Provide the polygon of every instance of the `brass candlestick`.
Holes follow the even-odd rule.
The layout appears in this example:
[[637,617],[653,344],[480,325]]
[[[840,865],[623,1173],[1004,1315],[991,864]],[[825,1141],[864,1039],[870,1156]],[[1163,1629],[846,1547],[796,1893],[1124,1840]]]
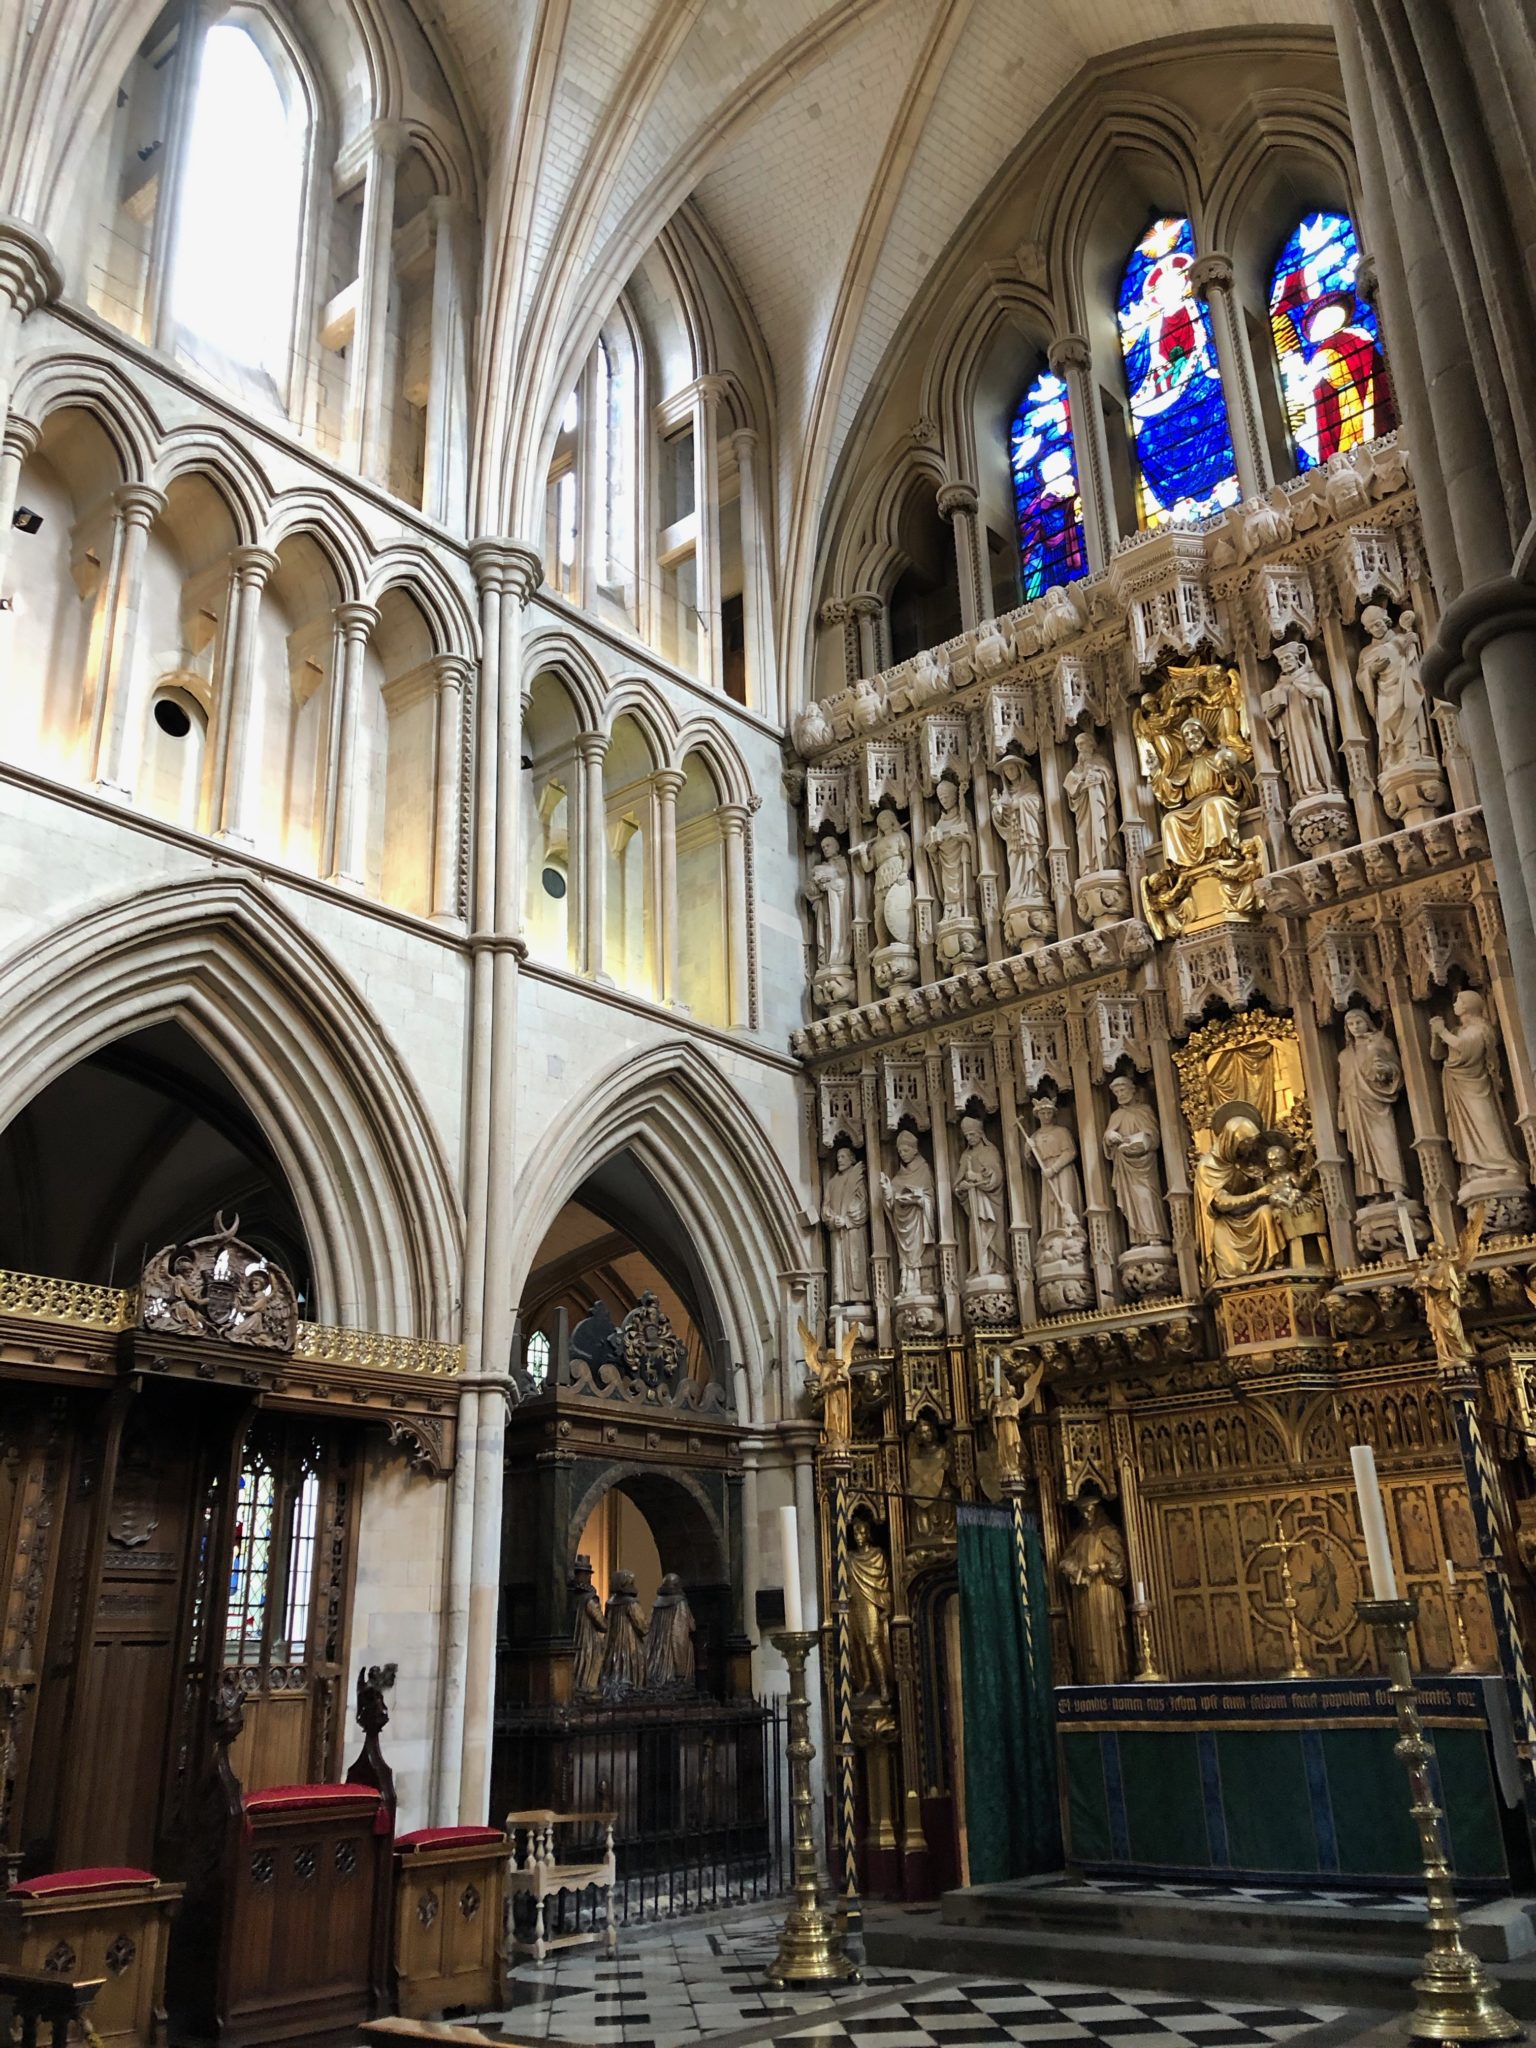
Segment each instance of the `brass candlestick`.
[[1277,1515],[1274,1525],[1277,1535],[1270,1541],[1256,1546],[1254,1556],[1259,1557],[1272,1551],[1277,1553],[1282,1586],[1282,1604],[1285,1609],[1291,1654],[1291,1664],[1285,1676],[1294,1679],[1304,1679],[1312,1676],[1305,1659],[1293,1578],[1290,1567],[1290,1553],[1300,1538],[1286,1538],[1281,1517]]
[[1478,1668],[1470,1654],[1463,1609],[1465,1589],[1459,1577],[1451,1586],[1449,1602],[1458,1651],[1457,1659],[1451,1668],[1451,1675],[1471,1675],[1476,1673]]
[[1375,1628],[1394,1704],[1399,1734],[1395,1749],[1407,1773],[1411,1797],[1410,1810],[1418,1830],[1428,1910],[1427,1921],[1430,1940],[1421,1975],[1414,1980],[1415,2005],[1407,2026],[1409,2038],[1419,2042],[1452,2043],[1523,2039],[1525,2028],[1496,2003],[1496,1986],[1477,1957],[1465,1949],[1451,1878],[1443,1815],[1432,1794],[1429,1772],[1431,1747],[1422,1729],[1409,1657],[1409,1630],[1418,1609],[1414,1598],[1391,1601],[1361,1601],[1356,1608],[1359,1617]]
[[1157,1669],[1152,1643],[1150,1621],[1151,1606],[1145,1599],[1137,1599],[1132,1605],[1138,1665],[1135,1677],[1137,1683],[1163,1683],[1164,1675]]
[[816,1631],[784,1631],[770,1637],[785,1658],[791,1680],[788,1703],[790,1734],[788,1749],[793,1817],[794,1900],[788,1912],[767,1981],[776,1987],[858,1980],[858,1972],[847,1956],[832,1917],[821,1905],[813,1827],[810,1764],[816,1752],[810,1738],[809,1702],[806,1689],[806,1659],[818,1639]]

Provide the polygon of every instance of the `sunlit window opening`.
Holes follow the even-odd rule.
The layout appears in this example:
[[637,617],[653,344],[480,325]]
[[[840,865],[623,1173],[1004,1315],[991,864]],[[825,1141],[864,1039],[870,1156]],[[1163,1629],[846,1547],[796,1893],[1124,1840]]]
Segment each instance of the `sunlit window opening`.
[[225,23],[210,30],[206,37],[182,180],[173,290],[173,312],[190,351],[215,372],[224,367],[264,372],[281,394],[288,372],[301,233],[305,142],[302,108],[286,99],[277,74],[247,29]]

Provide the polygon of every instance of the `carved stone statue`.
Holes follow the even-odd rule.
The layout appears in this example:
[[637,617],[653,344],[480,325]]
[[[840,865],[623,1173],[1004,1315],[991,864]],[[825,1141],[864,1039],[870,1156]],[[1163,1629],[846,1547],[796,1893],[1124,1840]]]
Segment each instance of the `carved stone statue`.
[[1012,661],[1012,649],[995,618],[987,618],[977,629],[972,648],[972,661],[975,674],[980,677],[995,674]]
[[852,715],[855,726],[862,730],[869,730],[879,725],[885,714],[886,707],[881,692],[871,679],[862,677],[855,682],[853,689]]
[[1102,1500],[1094,1489],[1085,1488],[1079,1502],[1081,1525],[1062,1552],[1060,1569],[1070,1591],[1075,1673],[1079,1683],[1102,1685],[1123,1683],[1128,1678],[1125,1590],[1129,1578],[1123,1535],[1106,1517]]
[[874,1541],[869,1521],[862,1514],[852,1521],[848,1554],[849,1606],[848,1614],[850,1679],[855,1696],[887,1701],[893,1691],[889,1628],[893,1602],[889,1562]]
[[593,1695],[598,1692],[606,1645],[607,1627],[602,1604],[593,1586],[593,1568],[590,1558],[583,1554],[576,1557],[571,1586],[576,1605],[572,1686],[575,1696]]
[[971,1256],[968,1277],[974,1279],[1006,1273],[1002,1243],[1004,1170],[1001,1155],[987,1137],[982,1119],[967,1115],[961,1119],[962,1151],[954,1180],[954,1194],[968,1217]]
[[1209,1275],[1218,1281],[1256,1275],[1282,1261],[1285,1239],[1264,1195],[1257,1157],[1261,1134],[1259,1123],[1243,1113],[1227,1117],[1214,1133],[1210,1145],[1197,1159],[1194,1171],[1197,1233]]
[[820,842],[820,858],[813,864],[805,894],[811,906],[815,923],[816,967],[813,992],[816,1002],[823,1007],[847,1006],[855,991],[852,964],[851,872],[836,835],[827,834]]
[[1377,730],[1378,782],[1388,814],[1399,819],[1415,808],[1429,808],[1444,800],[1445,786],[1439,769],[1421,674],[1421,652],[1413,611],[1404,609],[1395,626],[1383,606],[1366,605],[1360,622],[1368,637],[1355,668],[1356,685]]
[[1394,1117],[1394,1106],[1405,1085],[1401,1060],[1391,1035],[1361,1008],[1351,1008],[1344,1017],[1345,1042],[1339,1054],[1337,1099],[1339,1125],[1354,1166],[1356,1189],[1361,1198],[1406,1194],[1408,1179]]
[[825,1186],[821,1219],[829,1234],[831,1297],[834,1305],[863,1308],[869,1303],[869,1194],[866,1167],[851,1145],[842,1142],[835,1150],[836,1171]]
[[1316,670],[1308,646],[1301,640],[1284,640],[1275,645],[1272,655],[1279,669],[1278,681],[1262,696],[1261,707],[1266,722],[1276,738],[1293,805],[1311,798],[1339,795],[1334,749],[1337,743],[1337,726],[1331,690]]
[[832,744],[835,736],[833,728],[824,708],[819,701],[813,700],[795,716],[793,731],[796,750],[801,756],[808,756]]
[[1462,1178],[1458,1199],[1464,1204],[1479,1197],[1523,1188],[1527,1175],[1515,1154],[1503,1106],[1501,1064],[1498,1051],[1499,1034],[1479,993],[1469,989],[1457,994],[1452,1005],[1454,1021],[1430,1019],[1430,1051],[1442,1064],[1442,1086],[1447,1132]]
[[1331,1263],[1326,1217],[1314,1168],[1287,1131],[1276,1129],[1265,1134],[1261,1146],[1262,1196],[1276,1222],[1282,1243],[1283,1263],[1295,1267],[1310,1266],[1327,1269]]
[[1101,753],[1097,734],[1091,729],[1075,735],[1076,762],[1061,785],[1075,821],[1080,873],[1085,876],[1104,872],[1114,868],[1113,843],[1119,833],[1115,773]]
[[899,990],[910,986],[918,968],[913,946],[913,889],[910,839],[895,810],[884,804],[877,814],[874,839],[857,844],[851,851],[871,875],[877,946],[871,960],[876,982],[885,990]]
[[1006,849],[1008,878],[1003,921],[1009,943],[1020,946],[1029,938],[1049,938],[1055,928],[1045,867],[1046,833],[1043,798],[1039,785],[1023,758],[1005,754],[997,765],[1001,786],[991,801],[991,817]]
[[930,1278],[936,1240],[936,1196],[932,1169],[922,1154],[917,1132],[905,1127],[897,1131],[895,1142],[898,1164],[896,1172],[881,1177],[882,1196],[890,1219],[898,1257],[898,1296],[926,1297],[931,1293]]
[[948,775],[936,784],[938,815],[928,828],[924,846],[940,897],[936,942],[937,953],[949,972],[969,963],[981,950],[981,933],[976,918],[976,844],[962,788]]
[[1165,937],[1190,928],[1193,923],[1249,916],[1254,907],[1253,880],[1263,870],[1260,842],[1241,840],[1241,814],[1255,799],[1251,747],[1244,729],[1237,675],[1213,666],[1169,669],[1167,683],[1141,700],[1132,720],[1145,773],[1162,812],[1161,839],[1166,869],[1143,877],[1143,903],[1155,933]]
[[1163,1246],[1170,1242],[1170,1216],[1164,1197],[1160,1170],[1161,1130],[1157,1114],[1132,1076],[1121,1074],[1111,1077],[1109,1091],[1116,1106],[1105,1123],[1103,1149],[1110,1166],[1112,1191],[1124,1221],[1131,1246]]
[[1042,1245],[1054,1238],[1079,1238],[1083,1236],[1081,1191],[1077,1169],[1078,1145],[1072,1129],[1058,1121],[1058,1106],[1050,1096],[1042,1096],[1034,1105],[1035,1128],[1031,1131],[1019,1120],[1027,1147],[1039,1170],[1041,1179],[1039,1232]]
[[956,1507],[949,1445],[940,1437],[934,1422],[925,1414],[915,1424],[907,1446],[908,1487],[912,1506],[911,1525],[913,1549],[940,1547],[954,1541],[956,1530]]
[[647,1645],[647,1688],[650,1692],[696,1690],[694,1650],[695,1623],[680,1576],[670,1572],[661,1579],[650,1617]]
[[613,1574],[605,1616],[607,1634],[598,1688],[604,1699],[621,1699],[644,1688],[646,1680],[646,1644],[647,1622],[640,1612],[634,1574],[621,1568]]

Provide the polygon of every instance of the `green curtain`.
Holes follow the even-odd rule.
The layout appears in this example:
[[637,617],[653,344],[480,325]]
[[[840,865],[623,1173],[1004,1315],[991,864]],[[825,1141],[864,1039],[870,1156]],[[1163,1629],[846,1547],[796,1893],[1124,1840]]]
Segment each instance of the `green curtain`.
[[1025,1522],[1033,1655],[1026,1639],[1010,1508],[960,1507],[958,1535],[967,1827],[971,1883],[989,1883],[1063,1867],[1055,1765],[1054,1708],[1050,1663],[1050,1625],[1044,1559],[1037,1527]]

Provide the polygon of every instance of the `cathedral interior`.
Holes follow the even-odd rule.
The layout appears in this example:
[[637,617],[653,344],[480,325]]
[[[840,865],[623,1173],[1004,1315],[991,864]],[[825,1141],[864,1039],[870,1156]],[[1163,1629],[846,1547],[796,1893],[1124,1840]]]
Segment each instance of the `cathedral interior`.
[[0,1832],[0,2039],[154,2048],[391,2042],[1243,2048],[1517,2041],[1536,2018],[1536,28],[1529,0],[12,0],[0,6]]

